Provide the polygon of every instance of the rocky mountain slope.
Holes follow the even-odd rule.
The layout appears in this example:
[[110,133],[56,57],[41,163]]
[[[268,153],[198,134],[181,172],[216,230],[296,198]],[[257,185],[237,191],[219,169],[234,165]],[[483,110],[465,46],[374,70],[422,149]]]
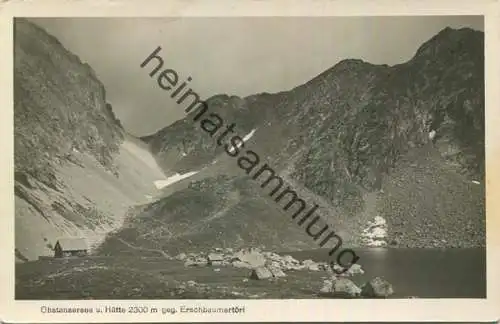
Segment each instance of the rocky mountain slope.
[[[310,81],[287,92],[254,95],[244,98],[219,95],[207,100],[209,111],[220,113],[226,124],[235,123],[237,133],[242,136],[256,130],[246,146],[256,152],[299,192],[303,198],[321,205],[321,213],[351,245],[359,245],[358,236],[367,220],[379,215],[388,220],[389,240],[395,246],[485,246],[484,176],[484,33],[465,28],[457,30],[446,28],[421,46],[410,61],[395,66],[375,65],[355,59],[344,60]],[[295,233],[295,226],[272,200],[262,194],[245,194],[233,183],[244,179],[245,174],[227,154],[192,120],[191,115],[143,139],[148,142],[163,168],[181,173],[204,168],[202,184],[197,190],[185,188],[141,210],[137,217],[143,221],[140,225],[132,225],[123,231],[145,233],[154,226],[160,230],[150,216],[162,219],[165,231],[170,231],[174,236],[163,236],[161,245],[175,250],[177,242],[185,239],[184,247],[199,239],[199,245],[230,245],[242,240],[236,236],[261,229],[261,215],[266,215],[266,230],[275,234],[262,235],[256,240],[264,246],[292,247],[295,242],[309,241],[315,244],[305,233]],[[235,176],[228,193],[218,196],[216,189],[226,188],[228,180],[217,181],[219,174]],[[216,201],[219,206],[205,210],[194,202],[199,200]],[[140,246],[158,246],[157,240],[141,238]],[[238,217],[234,210],[250,211],[248,217]],[[229,204],[225,202],[225,195],[236,197]],[[197,230],[186,230],[190,223]],[[177,223],[171,219],[183,220],[182,225]],[[206,225],[196,227],[201,220]],[[277,238],[283,232],[284,240]],[[215,232],[223,233],[219,239]]]
[[[235,133],[249,138],[244,147],[258,154],[262,162],[271,166],[308,205],[319,204],[317,212],[349,246],[362,246],[360,235],[368,222],[378,215],[387,220],[388,240],[393,246],[484,246],[485,232],[484,187],[484,34],[468,29],[455,30],[447,28],[421,46],[412,60],[396,66],[374,65],[358,60],[345,60],[306,83],[286,92],[257,94],[244,98],[219,94],[207,100],[209,111],[218,113],[227,124],[236,123]],[[195,252],[211,247],[239,248],[253,246],[276,251],[317,248],[317,243],[292,221],[290,213],[268,196],[270,189],[264,189],[238,166],[237,159],[228,155],[189,115],[152,135],[137,139],[126,133],[106,99],[104,88],[90,67],[64,48],[56,39],[26,20],[17,19],[15,23],[15,171],[16,255],[19,260],[30,260],[50,253],[56,239],[63,236],[85,236],[101,255],[134,255]],[[197,173],[158,191],[154,181],[168,180],[165,174]]]
[[121,225],[129,206],[150,201],[146,195],[153,195],[156,190],[152,182],[165,177],[143,143],[127,134],[114,114],[111,106],[106,100],[105,89],[90,66],[68,51],[53,37],[40,28],[24,19],[15,19],[14,108],[15,226],[16,260],[32,260],[41,255],[53,255],[51,248],[59,237],[85,236],[91,244],[98,244],[108,231]]

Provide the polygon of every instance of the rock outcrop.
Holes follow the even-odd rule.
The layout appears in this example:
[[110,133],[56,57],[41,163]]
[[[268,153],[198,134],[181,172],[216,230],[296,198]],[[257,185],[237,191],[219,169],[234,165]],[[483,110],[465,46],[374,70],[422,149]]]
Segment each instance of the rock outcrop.
[[[347,246],[365,245],[361,233],[369,217],[380,216],[387,221],[387,234],[385,240],[395,246],[456,246],[485,246],[485,226],[484,185],[472,184],[471,180],[484,179],[484,33],[465,28],[457,30],[447,28],[422,45],[409,61],[395,66],[375,65],[355,59],[345,59],[306,83],[291,90],[274,94],[262,93],[242,98],[226,95],[217,95],[207,100],[210,111],[221,115],[226,126],[235,123],[235,133],[243,137],[256,129],[239,156],[247,150],[254,151],[280,175],[305,200],[320,204],[317,214],[338,230]],[[198,187],[191,187],[166,198],[157,207],[191,203],[194,196],[210,205],[208,209],[176,208],[160,215],[167,219],[183,219],[183,224],[169,224],[169,229],[183,233],[164,243],[177,253],[191,246],[198,250],[206,244],[219,242],[218,233],[224,233],[226,245],[237,248],[260,245],[270,249],[308,249],[318,247],[301,231],[295,231],[289,215],[272,206],[268,194],[271,188],[264,190],[238,167],[235,158],[230,156],[189,116],[146,138],[163,167],[181,173],[207,167]],[[199,223],[203,218],[211,225],[195,231],[184,230],[185,222]],[[226,200],[214,194],[214,189],[219,189],[234,197]],[[156,219],[149,210],[137,215],[144,219]],[[222,173],[235,178],[225,181],[218,178]],[[374,203],[367,200],[368,194],[377,194]],[[140,224],[138,229],[141,233],[148,224]],[[156,240],[143,245],[156,245]]]
[[372,298],[386,298],[394,294],[393,286],[387,281],[379,277],[376,277],[368,282],[363,286],[361,290],[361,294],[365,297]]

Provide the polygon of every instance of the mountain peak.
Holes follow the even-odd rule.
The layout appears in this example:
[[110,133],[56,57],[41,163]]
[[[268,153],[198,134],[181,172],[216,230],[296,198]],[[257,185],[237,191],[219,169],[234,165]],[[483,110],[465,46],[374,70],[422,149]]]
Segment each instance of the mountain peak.
[[437,34],[422,45],[416,52],[415,57],[430,55],[435,55],[439,52],[446,52],[450,53],[457,52],[464,48],[468,50],[478,48],[482,48],[482,46],[479,42],[483,43],[484,37],[484,32],[467,27],[456,29],[450,27],[446,27]]

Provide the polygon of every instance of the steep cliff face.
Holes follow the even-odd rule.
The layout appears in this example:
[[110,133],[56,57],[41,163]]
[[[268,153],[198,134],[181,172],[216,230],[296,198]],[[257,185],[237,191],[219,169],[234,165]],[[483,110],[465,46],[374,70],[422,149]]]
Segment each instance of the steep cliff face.
[[[15,19],[14,64],[14,143],[16,234],[16,254],[19,260],[36,258],[40,255],[52,254],[51,248],[58,237],[71,236],[86,236],[91,243],[99,240],[109,229],[120,225],[129,204],[137,200],[144,202],[144,192],[154,189],[153,181],[164,177],[160,170],[152,171],[139,157],[138,150],[148,154],[148,150],[135,144],[132,138],[126,134],[106,100],[104,88],[89,65],[81,62],[78,57],[69,52],[53,37],[40,28],[25,19]],[[141,180],[141,168],[145,174]]]
[[124,132],[106,101],[104,88],[89,65],[82,63],[78,57],[69,52],[54,38],[41,29],[25,20],[17,19],[15,25],[15,62],[14,66],[15,80],[14,120],[15,124],[15,164],[16,172],[23,172],[33,175],[49,175],[50,163],[62,163],[74,150],[88,152],[106,168],[112,171],[113,167],[112,159],[124,137]]
[[[388,219],[390,240],[397,246],[471,246],[484,245],[485,234],[484,183],[484,33],[465,28],[457,30],[447,28],[422,45],[410,61],[396,66],[376,65],[354,59],[344,60],[310,81],[287,92],[255,95],[243,99],[226,96],[217,96],[208,100],[209,111],[219,113],[227,124],[234,122],[239,136],[256,129],[249,146],[305,196],[323,204],[323,214],[355,244],[363,223],[370,217],[380,215]],[[152,147],[158,161],[165,169],[183,172],[216,163],[208,177],[221,172],[237,174],[235,163],[224,160],[226,153],[188,117],[146,138]],[[289,234],[290,240],[281,243],[286,246],[298,238]],[[297,226],[284,219],[284,228]],[[192,217],[190,213],[177,211],[187,219]],[[274,244],[272,240],[262,237],[262,243]],[[212,194],[200,188],[199,196]],[[171,197],[166,197],[163,203],[168,206]],[[164,210],[165,215],[172,213]]]

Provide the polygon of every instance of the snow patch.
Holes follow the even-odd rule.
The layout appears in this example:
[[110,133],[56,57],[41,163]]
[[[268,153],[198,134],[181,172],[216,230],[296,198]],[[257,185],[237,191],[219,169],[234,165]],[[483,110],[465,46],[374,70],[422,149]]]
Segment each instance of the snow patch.
[[382,247],[387,245],[386,239],[387,235],[387,222],[383,217],[377,216],[372,221],[368,222],[368,226],[363,230],[362,235],[363,240],[368,246],[373,247]]
[[181,180],[192,176],[198,173],[200,171],[193,171],[183,174],[178,174],[178,173],[164,180],[160,180],[154,181],[154,183],[157,189],[161,189],[172,184],[177,182]]
[[436,132],[437,131],[433,130],[431,132],[430,130],[428,137],[429,135],[429,140],[433,140],[436,134]]
[[245,142],[249,140],[254,134],[256,130],[257,129],[254,129],[246,135],[244,136],[243,141]]
[[[253,138],[254,132],[255,134],[256,129],[254,129],[251,131],[243,137],[243,142],[247,142],[252,136]],[[229,150],[230,153],[233,153],[235,149],[232,146]],[[241,148],[242,144],[241,143],[238,145],[236,145],[238,149]]]

